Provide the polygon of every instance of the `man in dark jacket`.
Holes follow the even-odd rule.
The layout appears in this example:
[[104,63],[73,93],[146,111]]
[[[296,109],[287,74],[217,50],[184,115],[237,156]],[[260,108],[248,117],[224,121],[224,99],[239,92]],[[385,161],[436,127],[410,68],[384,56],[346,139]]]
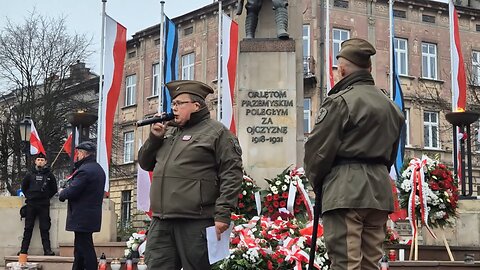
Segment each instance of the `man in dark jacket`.
[[343,42],[338,57],[338,75],[342,78],[329,93],[319,112],[314,129],[305,146],[305,163],[306,173],[317,195],[322,194],[322,204],[324,233],[328,255],[332,262],[332,270],[360,269],[365,270],[378,269],[378,262],[382,255],[382,245],[385,235],[384,231],[388,213],[393,211],[393,199],[389,171],[395,159],[399,136],[405,120],[402,112],[382,91],[375,86],[371,73],[371,57],[376,52],[373,46],[364,39],[355,38]]
[[105,174],[101,166],[95,160],[96,146],[93,142],[87,141],[79,144],[76,148],[78,157],[75,163],[75,170],[69,178],[67,182],[67,187],[59,192],[59,197],[60,201],[68,200],[68,208],[66,226],[66,231],[73,231],[75,235],[74,246],[74,257],[73,270],[93,270],[97,269],[97,257],[94,248],[92,234],[100,231],[102,214],[102,204],[106,179]]
[[175,117],[174,122],[158,123],[152,125],[149,137],[139,152],[139,163],[142,168],[149,171],[153,170],[153,177],[150,195],[150,203],[153,214],[153,218],[148,234],[148,239],[145,254],[149,270],[177,269],[192,270],[210,270],[206,238],[206,227],[215,226],[217,238],[230,226],[230,214],[236,206],[243,176],[242,170],[241,149],[235,136],[221,123],[210,118],[210,114],[204,98],[214,90],[206,84],[196,81],[183,80],[170,82],[166,85],[173,100],[172,106]]
[[50,200],[57,192],[57,184],[56,179],[47,165],[47,159],[43,153],[39,153],[35,158],[35,166],[30,173],[26,175],[22,182],[22,190],[26,198],[26,211],[24,233],[20,253],[27,255],[36,218],[38,215],[39,221],[39,226],[43,248],[44,248],[44,255],[48,255],[52,256],[56,254],[51,250],[51,246],[49,236],[49,230],[51,226],[50,211]]

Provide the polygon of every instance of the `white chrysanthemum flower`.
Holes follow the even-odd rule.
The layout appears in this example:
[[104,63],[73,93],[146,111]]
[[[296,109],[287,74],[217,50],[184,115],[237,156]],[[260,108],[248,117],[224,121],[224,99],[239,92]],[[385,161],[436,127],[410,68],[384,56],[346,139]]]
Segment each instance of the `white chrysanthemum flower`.
[[281,185],[281,181],[277,180],[275,183],[276,187],[277,186]]
[[444,211],[439,211],[435,213],[434,216],[435,219],[443,219],[444,215],[445,217],[446,212]]
[[244,189],[242,192],[242,195],[247,195],[247,193]]
[[439,209],[446,209],[446,205],[444,203],[440,203],[442,204],[439,204]]
[[281,191],[286,191],[288,187],[286,186],[288,185],[283,185],[281,189],[283,190]]
[[401,185],[400,187],[406,192],[409,192],[411,190],[412,186],[411,182],[408,178],[407,180],[404,180]]
[[278,188],[276,187],[272,187],[271,190],[273,194],[278,194]]

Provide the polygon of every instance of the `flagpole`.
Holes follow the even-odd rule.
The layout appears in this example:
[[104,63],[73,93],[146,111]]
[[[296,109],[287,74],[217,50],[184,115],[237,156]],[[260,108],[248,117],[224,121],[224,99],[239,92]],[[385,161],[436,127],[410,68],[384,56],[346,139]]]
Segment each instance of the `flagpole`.
[[54,168],[53,167],[59,156],[62,152],[63,150],[63,144],[62,147],[58,153],[57,154],[55,158],[52,163],[51,162],[50,168]]
[[217,120],[220,121],[221,119],[221,94],[222,86],[221,88],[222,82],[221,74],[222,64],[222,57],[221,53],[222,49],[222,12],[223,14],[222,5],[222,1],[218,0],[218,47],[217,45],[218,50],[218,54],[217,59],[218,57],[217,78]]
[[[101,38],[100,61],[100,65],[99,88],[99,94],[98,115],[101,116],[104,108],[102,107],[103,101],[103,97],[104,71],[105,37],[106,14],[106,4],[107,0],[102,0],[102,21]],[[101,153],[99,145],[100,146],[102,138],[102,129],[104,128],[101,123],[103,122],[99,119],[97,127],[97,158],[99,158]]]
[[393,101],[394,97],[394,65],[394,61],[393,61],[395,51],[394,50],[394,30],[393,19],[394,21],[393,12],[393,8],[394,0],[389,0],[389,26],[390,32],[389,30],[390,36],[389,46],[390,50],[389,54],[390,60],[390,68],[389,72],[390,74],[389,78],[390,88],[390,97]]
[[164,99],[163,101],[164,81],[164,45],[165,41],[164,36],[164,24],[165,20],[164,7],[165,1],[161,0],[163,1],[160,1],[161,7],[160,35],[159,58],[159,87],[160,87],[158,95],[158,112],[162,112],[163,105]]

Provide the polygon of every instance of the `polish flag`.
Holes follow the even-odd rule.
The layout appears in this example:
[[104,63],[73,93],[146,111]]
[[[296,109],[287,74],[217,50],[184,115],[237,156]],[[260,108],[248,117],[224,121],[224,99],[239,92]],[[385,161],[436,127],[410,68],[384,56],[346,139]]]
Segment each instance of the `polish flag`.
[[109,190],[109,162],[111,155],[111,150],[114,118],[121,87],[123,75],[123,69],[126,51],[126,28],[108,16],[106,16],[105,39],[104,70],[103,73],[104,78],[100,98],[99,114],[98,124],[99,124],[97,140],[97,160],[104,170],[106,175],[105,190],[107,193]]
[[[466,91],[467,87],[466,82],[466,76],[463,55],[461,49],[461,44],[459,30],[458,14],[452,0],[449,0],[449,12],[450,34],[451,60],[452,104],[452,112],[463,111],[466,109]],[[460,139],[464,136],[460,132],[460,128],[457,128],[457,153],[452,154],[457,160],[457,175],[460,180],[459,183],[460,184],[463,172],[461,167],[462,161],[460,150]]]
[[[71,158],[72,145],[73,141],[73,137],[72,133],[70,133],[62,148]],[[78,145],[78,138],[79,138],[78,134],[78,130],[77,129],[76,136],[74,146]],[[76,149],[74,155],[76,156]]]
[[150,207],[150,190],[153,172],[146,171],[141,168],[140,165],[137,165],[137,209],[140,210],[145,211],[150,218],[152,213]]
[[41,153],[43,153],[46,157],[46,153],[43,146],[37,131],[34,125],[33,121],[29,121],[31,122],[31,127],[30,146],[30,153],[31,155],[35,155]]
[[236,77],[238,48],[238,24],[227,15],[223,14],[222,23],[222,62],[221,99],[222,97],[221,106],[221,122],[234,134],[236,134],[236,128],[233,107],[234,93]]
[[454,5],[453,1],[449,1],[451,38],[450,38],[452,66],[452,91],[453,101],[452,99],[453,107],[453,111],[464,111],[466,107],[466,76],[463,55],[461,49],[461,44],[459,31],[458,14]]

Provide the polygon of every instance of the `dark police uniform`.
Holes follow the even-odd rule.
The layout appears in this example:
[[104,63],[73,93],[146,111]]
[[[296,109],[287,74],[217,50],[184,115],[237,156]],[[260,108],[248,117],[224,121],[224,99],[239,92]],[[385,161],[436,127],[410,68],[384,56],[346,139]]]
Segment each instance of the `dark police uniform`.
[[[318,196],[321,191],[324,232],[328,254],[332,261],[332,269],[378,269],[378,262],[382,255],[382,245],[386,220],[389,212],[393,211],[393,199],[389,175],[389,170],[394,161],[400,132],[405,120],[402,112],[381,90],[376,87],[368,69],[362,69],[349,75],[336,84],[322,105],[314,129],[305,146],[305,161],[306,173]],[[360,67],[366,68],[370,67],[370,56],[376,51],[367,41],[360,39],[352,39],[344,42],[339,57],[343,57]]]
[[[187,124],[181,127],[169,127],[163,139],[151,134],[139,151],[139,163],[142,168],[149,171],[153,170],[153,177],[150,194],[151,209],[153,213],[153,219],[148,234],[148,239],[145,254],[147,264],[150,269],[163,269],[206,270],[210,269],[206,239],[205,227],[212,226],[216,220],[230,225],[230,216],[236,205],[242,182],[242,170],[241,149],[235,136],[221,123],[211,118],[207,107],[203,107],[199,111],[192,113]],[[170,92],[172,99],[182,93],[194,94],[203,98],[214,91],[207,85],[194,81],[173,81],[166,85]]]
[[[49,237],[49,230],[51,226],[50,211],[50,200],[57,192],[57,184],[55,176],[51,173],[50,168],[46,167],[42,168],[38,168],[34,167],[31,172],[24,177],[21,188],[25,195],[26,199],[26,211],[24,233],[20,253],[27,254],[29,247],[36,218],[38,215],[40,233],[45,256],[46,255],[54,255],[51,249],[51,245]],[[43,154],[36,157],[46,158]]]

